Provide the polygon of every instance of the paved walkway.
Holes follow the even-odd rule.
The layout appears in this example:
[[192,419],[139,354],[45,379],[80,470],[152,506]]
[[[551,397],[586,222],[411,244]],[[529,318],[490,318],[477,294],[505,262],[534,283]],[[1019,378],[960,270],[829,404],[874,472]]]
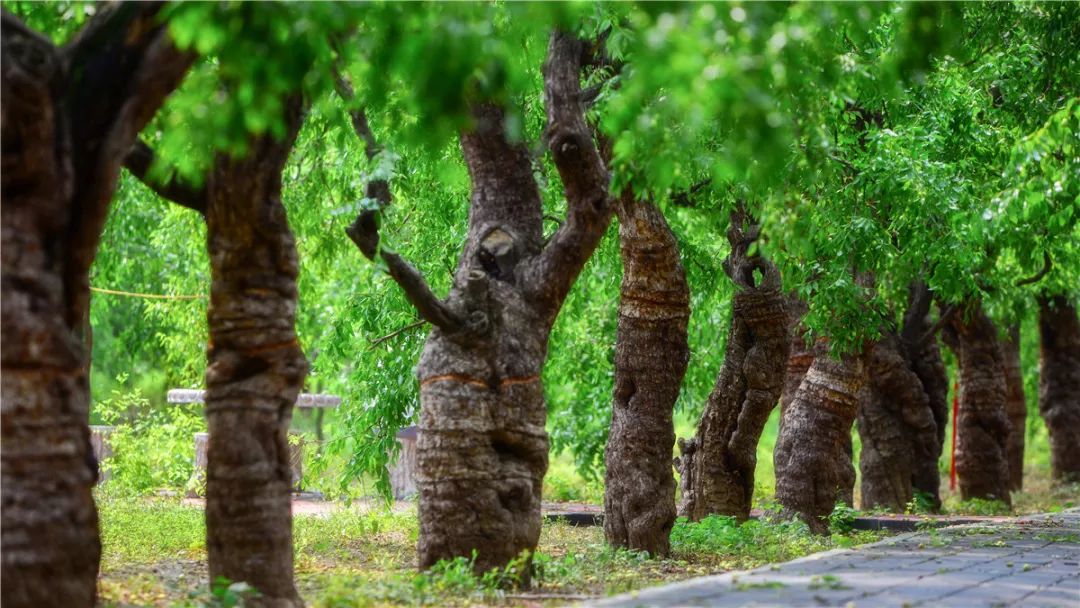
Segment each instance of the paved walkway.
[[992,525],[964,525],[902,535],[851,550],[834,550],[779,565],[700,578],[597,601],[587,606],[630,608],[644,607],[711,606],[722,608],[775,606],[792,607],[972,607],[1049,607],[1080,608],[1080,508],[1061,513],[1024,517]]

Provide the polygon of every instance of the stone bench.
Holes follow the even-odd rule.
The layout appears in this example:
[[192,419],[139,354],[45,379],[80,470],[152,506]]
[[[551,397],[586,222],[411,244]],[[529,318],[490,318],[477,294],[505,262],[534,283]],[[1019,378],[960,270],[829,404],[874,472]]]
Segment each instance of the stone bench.
[[107,458],[112,457],[112,449],[109,437],[116,427],[101,425],[90,425],[90,440],[94,456],[98,464],[99,474],[97,483],[102,483],[107,480],[109,476],[109,472],[101,467],[101,463]]
[[[202,496],[205,492],[205,484],[209,433],[196,433],[194,438],[195,456],[195,466],[192,476],[187,485],[186,494],[190,497]],[[290,431],[289,456],[293,491],[301,491],[303,470],[302,459],[302,450],[303,444],[302,435]],[[295,407],[303,409],[328,408],[336,408],[341,404],[341,398],[334,395],[301,393],[296,400]],[[167,392],[167,402],[174,405],[201,404],[205,402],[205,391],[196,389],[172,389]]]
[[396,435],[400,448],[396,461],[391,457],[392,463],[389,468],[389,477],[394,498],[400,500],[410,498],[417,493],[414,476],[416,467],[416,447],[419,429],[416,425],[402,428]]

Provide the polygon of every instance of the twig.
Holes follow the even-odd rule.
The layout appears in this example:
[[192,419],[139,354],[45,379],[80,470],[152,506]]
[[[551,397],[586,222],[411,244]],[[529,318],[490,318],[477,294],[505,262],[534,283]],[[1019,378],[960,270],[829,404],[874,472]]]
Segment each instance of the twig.
[[405,332],[419,327],[428,322],[425,320],[421,319],[398,329],[390,333],[369,342],[369,350],[372,350],[380,344],[397,336]]
[[179,295],[155,294],[114,290],[90,286],[91,291],[105,294],[152,299],[179,300],[187,300],[206,299],[206,295]]
[[922,336],[919,341],[919,345],[922,346],[928,343],[939,330],[948,322],[950,317],[956,312],[956,306],[949,304],[941,314],[938,319]]
[[1014,286],[1019,287],[1035,283],[1042,279],[1052,268],[1052,261],[1049,252],[1044,251],[1044,266],[1035,275],[1019,281]]

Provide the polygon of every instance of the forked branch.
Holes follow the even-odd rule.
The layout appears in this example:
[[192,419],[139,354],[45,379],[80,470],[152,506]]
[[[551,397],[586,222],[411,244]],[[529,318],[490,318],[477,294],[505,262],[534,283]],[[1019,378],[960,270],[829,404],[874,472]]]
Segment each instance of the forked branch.
[[[368,210],[361,212],[345,231],[364,256],[373,261],[378,256],[386,265],[388,273],[401,288],[422,319],[448,332],[458,331],[463,325],[463,321],[443,302],[436,296],[419,271],[401,256],[387,248],[379,246],[378,211]],[[381,151],[369,126],[364,109],[352,108],[349,112],[354,131],[365,144],[365,152],[369,160],[373,158]],[[387,181],[383,179],[369,180],[366,189],[366,196],[376,200],[383,206],[390,205],[391,195]],[[349,104],[354,100],[353,88],[347,79],[335,69],[336,92]]]
[[179,180],[174,176],[161,181],[150,176],[150,169],[156,158],[155,152],[143,141],[137,140],[124,159],[124,166],[130,173],[163,199],[193,210],[205,216],[207,207],[207,192],[205,186],[197,187]]
[[554,31],[550,39],[548,56],[544,66],[545,102],[548,122],[545,132],[545,139],[563,183],[568,204],[567,221],[557,230],[541,254],[538,266],[538,297],[551,312],[560,307],[574,281],[598,243],[611,219],[614,207],[609,190],[610,178],[585,117],[585,106],[581,84],[581,70],[590,46],[569,32]]

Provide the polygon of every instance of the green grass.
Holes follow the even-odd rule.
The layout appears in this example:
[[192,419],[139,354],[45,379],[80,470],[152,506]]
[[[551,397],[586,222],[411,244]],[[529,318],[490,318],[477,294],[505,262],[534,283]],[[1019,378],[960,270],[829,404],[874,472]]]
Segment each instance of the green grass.
[[[784,561],[818,551],[876,540],[882,535],[868,532],[813,536],[802,523],[769,524],[752,521],[739,525],[730,518],[711,517],[699,523],[677,522],[672,533],[672,556],[661,560],[607,546],[600,528],[573,527],[563,523],[544,523],[539,549],[534,558],[533,588],[527,591],[514,590],[515,570],[475,576],[467,559],[444,562],[426,574],[415,571],[418,526],[414,509],[392,512],[379,509],[366,511],[342,508],[327,516],[296,516],[294,523],[297,582],[306,600],[315,607],[418,605],[459,606],[493,604],[521,605],[530,594],[551,594],[565,598],[606,595],[685,578]],[[104,548],[102,567],[101,596],[104,605],[147,605],[162,606],[228,604],[206,592],[204,524],[201,510],[175,499],[124,498],[102,494],[98,495]]]

